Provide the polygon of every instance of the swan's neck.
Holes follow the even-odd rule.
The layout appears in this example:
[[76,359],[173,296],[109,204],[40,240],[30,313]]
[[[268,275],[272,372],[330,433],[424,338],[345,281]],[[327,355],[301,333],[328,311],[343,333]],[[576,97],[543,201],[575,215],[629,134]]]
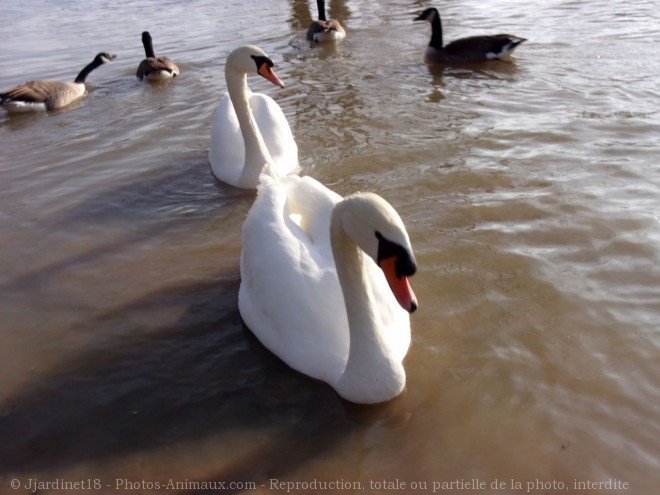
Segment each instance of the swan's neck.
[[443,35],[440,14],[436,13],[431,21],[432,31],[431,39],[429,45],[435,48],[439,49],[443,49]]
[[275,169],[272,160],[251,110],[249,101],[251,92],[247,84],[247,75],[233,72],[226,72],[226,78],[227,88],[238,120],[245,147],[245,161],[240,181],[253,184],[258,182],[258,177],[265,171],[271,175]]
[[347,234],[341,226],[341,202],[333,213],[331,225],[331,243],[339,280],[343,295],[347,314],[350,336],[349,354],[346,366],[334,387],[341,395],[349,400],[354,397],[360,402],[381,402],[392,398],[401,392],[405,384],[405,373],[402,363],[394,358],[381,330],[381,320],[367,272],[363,252]]

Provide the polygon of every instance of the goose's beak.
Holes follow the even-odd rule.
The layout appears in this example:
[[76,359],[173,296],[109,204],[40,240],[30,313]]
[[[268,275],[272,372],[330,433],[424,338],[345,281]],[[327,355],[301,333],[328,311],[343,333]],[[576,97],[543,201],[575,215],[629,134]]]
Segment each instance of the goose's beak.
[[382,269],[389,285],[398,302],[402,308],[411,313],[415,311],[418,306],[416,297],[406,276],[398,277],[396,273],[395,262],[396,264],[396,256],[382,259],[379,263],[380,268]]
[[274,84],[280,88],[284,88],[283,82],[277,77],[273,71],[268,65],[264,63],[261,66],[258,71],[260,75]]

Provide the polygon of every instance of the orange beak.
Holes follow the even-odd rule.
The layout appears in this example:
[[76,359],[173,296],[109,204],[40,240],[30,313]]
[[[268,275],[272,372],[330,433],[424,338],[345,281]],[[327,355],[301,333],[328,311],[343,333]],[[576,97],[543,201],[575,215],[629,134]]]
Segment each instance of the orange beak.
[[379,264],[385,275],[387,281],[392,291],[402,308],[411,313],[415,311],[418,306],[416,297],[409,283],[408,278],[404,276],[400,278],[396,276],[396,271],[395,267],[396,257],[393,257],[382,259]]
[[284,88],[283,82],[279,79],[268,65],[265,63],[261,65],[258,71],[260,75],[274,84],[280,88]]

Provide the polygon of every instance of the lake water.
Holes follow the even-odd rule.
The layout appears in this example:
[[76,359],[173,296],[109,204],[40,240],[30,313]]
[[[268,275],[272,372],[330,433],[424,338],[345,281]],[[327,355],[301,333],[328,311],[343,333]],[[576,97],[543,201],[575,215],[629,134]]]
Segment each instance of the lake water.
[[[316,6],[304,1],[48,1],[25,0],[3,6],[0,86],[4,89],[32,78],[70,79],[101,50],[117,53],[118,58],[88,77],[89,95],[71,108],[48,114],[9,116],[0,110],[0,494],[30,491],[32,479],[56,484],[37,486],[46,493],[200,493],[201,483],[217,482],[207,493],[617,493],[651,495],[660,484],[660,61],[660,13],[656,1],[469,0],[440,3],[446,39],[503,31],[527,38],[512,63],[433,69],[420,61],[431,27],[411,20],[432,2],[390,0],[332,1],[330,13],[346,23],[347,41],[335,47],[311,48],[303,38]],[[284,90],[252,76],[250,86],[275,98],[288,117],[300,150],[301,170],[342,194],[366,189],[380,194],[396,207],[407,226],[420,268],[411,280],[421,307],[412,317],[413,342],[406,360],[407,390],[384,406],[358,407],[340,400],[330,387],[292,371],[260,345],[242,323],[237,308],[241,224],[255,196],[213,181],[207,160],[212,115],[225,89],[224,62],[233,47],[256,43],[274,59]],[[169,55],[181,68],[181,78],[163,86],[140,83],[133,75],[142,56],[141,31],[150,30],[157,54]]]

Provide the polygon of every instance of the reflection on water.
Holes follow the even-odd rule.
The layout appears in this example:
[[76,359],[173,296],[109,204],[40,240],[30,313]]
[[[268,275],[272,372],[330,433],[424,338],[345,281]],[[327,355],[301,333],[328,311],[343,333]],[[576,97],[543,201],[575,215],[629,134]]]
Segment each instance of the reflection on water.
[[[27,2],[5,9],[2,89],[38,76],[69,80],[85,59],[102,49],[118,53],[118,58],[89,78],[90,93],[74,107],[46,114],[9,116],[0,112],[0,286],[3,325],[0,331],[0,493],[15,479],[100,479],[110,490],[116,481],[251,481],[251,493],[274,493],[269,481],[341,480],[361,483],[366,494],[372,481],[395,480],[428,484],[475,478],[485,481],[563,483],[565,489],[532,489],[533,493],[576,493],[575,482],[628,481],[627,494],[651,494],[660,480],[659,422],[660,223],[658,218],[660,187],[656,60],[646,54],[657,38],[658,13],[653,1],[602,5],[597,2],[456,2],[441,6],[446,38],[510,31],[530,39],[517,50],[515,63],[433,68],[420,63],[429,34],[411,21],[429,3],[392,0],[328,2],[329,15],[347,24],[347,39],[339,45],[313,47],[303,37],[316,12],[315,2],[281,1],[263,3],[258,21],[249,3],[198,1],[188,2],[150,2]],[[303,171],[343,194],[365,189],[379,193],[396,207],[408,227],[420,269],[412,281],[421,307],[412,317],[413,344],[405,363],[409,382],[403,396],[378,407],[357,407],[341,401],[329,387],[291,371],[259,344],[241,322],[236,303],[239,283],[240,228],[255,195],[214,182],[206,160],[212,115],[224,90],[224,57],[239,43],[256,43],[274,59],[284,90],[252,77],[250,87],[275,97],[289,119],[298,144]],[[133,76],[143,54],[139,34],[147,28],[158,40],[158,48],[178,63],[182,75],[170,84],[144,85]],[[510,483],[501,493],[518,493]]]

